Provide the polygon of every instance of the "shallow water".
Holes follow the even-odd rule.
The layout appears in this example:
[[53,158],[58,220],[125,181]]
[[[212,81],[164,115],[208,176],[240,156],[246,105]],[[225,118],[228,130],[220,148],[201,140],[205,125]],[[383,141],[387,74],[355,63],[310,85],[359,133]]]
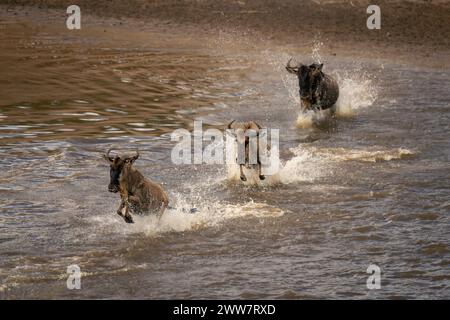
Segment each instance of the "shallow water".
[[[0,298],[317,298],[449,298],[450,275],[449,176],[450,71],[422,69],[363,59],[320,57],[320,46],[313,49],[310,56],[295,55],[300,60],[325,59],[325,70],[337,78],[342,91],[334,119],[325,114],[299,115],[296,80],[283,70],[292,48],[267,48],[232,35],[210,39],[158,30],[130,31],[123,28],[92,28],[79,35],[51,26],[42,26],[5,20],[1,22],[0,85]],[[170,133],[177,128],[192,129],[193,120],[202,120],[205,128],[222,128],[232,119],[254,119],[265,126],[280,129],[280,151],[282,167],[276,176],[261,183],[242,184],[225,165],[197,165],[175,166],[170,159]],[[114,213],[120,199],[107,191],[108,166],[100,156],[111,146],[125,150],[139,148],[142,156],[135,164],[145,175],[163,184],[176,208],[197,207],[198,213],[188,214],[179,209],[169,210],[159,222],[153,217],[137,217],[135,225],[127,225]],[[78,264],[82,272],[82,290],[66,289],[67,265]],[[372,263],[382,268],[382,289],[367,290],[367,268]]]

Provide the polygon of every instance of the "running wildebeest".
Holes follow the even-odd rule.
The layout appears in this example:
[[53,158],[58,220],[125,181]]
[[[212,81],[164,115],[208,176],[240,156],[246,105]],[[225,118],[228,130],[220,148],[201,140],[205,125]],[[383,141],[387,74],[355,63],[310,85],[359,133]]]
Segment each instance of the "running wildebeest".
[[[167,194],[160,185],[146,178],[136,169],[132,166],[134,162],[139,156],[138,150],[134,156],[124,157],[117,155],[114,157],[110,156],[111,149],[109,149],[105,156],[106,160],[110,163],[110,182],[108,186],[109,191],[115,193],[120,192],[121,202],[117,212],[128,223],[134,223],[130,211],[130,205],[133,212],[138,214],[151,213],[157,213],[160,217],[168,205],[169,201]],[[125,214],[121,213],[125,207]]]
[[323,64],[318,64],[314,63],[309,66],[301,64],[294,67],[290,65],[291,59],[290,59],[285,67],[287,71],[298,76],[300,89],[299,90],[302,107],[302,111],[319,109],[320,110],[330,109],[337,101],[339,94],[339,88],[335,79],[328,75],[322,72]]
[[[227,128],[236,131],[232,134],[239,144],[244,144],[245,158],[238,162],[240,169],[240,179],[243,181],[248,181],[243,171],[243,167],[251,168],[252,166],[256,164],[258,168],[258,173],[260,181],[265,179],[265,177],[262,173],[262,169],[260,149],[260,131],[262,128],[259,124],[253,121],[245,122],[237,122],[234,120],[228,124]],[[250,137],[256,136],[256,163],[251,165],[250,161],[251,158],[250,153]],[[270,148],[266,145],[267,149]]]

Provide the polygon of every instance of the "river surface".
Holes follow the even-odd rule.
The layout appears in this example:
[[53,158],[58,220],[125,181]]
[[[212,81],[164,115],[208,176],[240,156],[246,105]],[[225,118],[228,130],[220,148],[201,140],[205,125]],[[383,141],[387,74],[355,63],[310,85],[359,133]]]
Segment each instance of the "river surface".
[[[0,299],[33,298],[155,298],[266,299],[343,298],[450,298],[450,162],[450,71],[400,65],[390,61],[320,55],[320,48],[327,43],[315,42],[310,55],[297,54],[294,46],[267,46],[238,35],[222,34],[214,38],[156,28],[92,27],[78,33],[56,26],[5,19],[0,24]],[[256,120],[265,127],[280,129],[280,172],[262,182],[250,181],[244,184],[227,165],[173,165],[171,133],[178,128],[192,129],[194,120],[202,121],[204,128],[223,129],[231,119]],[[115,213],[120,195],[108,193],[109,166],[101,157],[110,146],[125,151],[139,148],[141,155],[134,165],[148,177],[164,185],[175,209],[168,210],[159,222],[155,217],[136,217],[133,225],[127,224]],[[341,92],[334,119],[325,114],[299,115],[297,81],[283,69],[292,54],[297,61],[324,61],[324,70],[337,78]],[[381,268],[381,290],[367,290],[367,267],[373,263]],[[81,290],[67,290],[67,267],[76,264],[81,268]],[[181,209],[190,207],[199,209],[192,215]]]

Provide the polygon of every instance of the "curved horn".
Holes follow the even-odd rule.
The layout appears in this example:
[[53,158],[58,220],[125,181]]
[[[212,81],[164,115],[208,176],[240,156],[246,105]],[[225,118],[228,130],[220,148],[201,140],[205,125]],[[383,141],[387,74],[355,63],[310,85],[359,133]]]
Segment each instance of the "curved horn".
[[109,148],[104,156],[104,158],[110,162],[113,162],[114,158],[109,155],[110,153],[113,149],[111,147],[110,150]]
[[125,160],[125,163],[129,163],[133,164],[135,160],[139,158],[139,151],[137,147],[136,149],[136,154],[132,156],[128,155],[127,156],[124,160]]
[[225,131],[226,133],[227,134],[234,138],[236,138],[236,135],[233,128],[231,127],[232,125],[236,120],[232,120],[227,126],[227,129],[229,129]]
[[139,155],[139,150],[140,149],[136,148],[136,153],[133,157],[133,159],[136,159],[134,160],[138,159],[140,154]]
[[255,125],[259,128],[257,129],[262,129],[262,126],[258,123],[254,121]]
[[290,58],[286,66],[286,70],[291,73],[296,74],[298,73],[299,69],[298,65],[297,67],[295,67],[291,66],[290,64],[292,60],[292,58]]
[[291,67],[290,64],[293,58],[291,57],[288,62],[287,65],[287,67]]

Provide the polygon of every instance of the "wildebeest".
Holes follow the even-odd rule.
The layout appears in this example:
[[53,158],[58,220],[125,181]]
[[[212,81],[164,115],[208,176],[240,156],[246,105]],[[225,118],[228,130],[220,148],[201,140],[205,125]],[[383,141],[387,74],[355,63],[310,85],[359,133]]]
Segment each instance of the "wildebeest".
[[256,164],[258,168],[259,179],[264,181],[265,177],[262,173],[262,169],[260,149],[260,131],[262,128],[259,124],[254,121],[242,122],[238,122],[234,120],[228,124],[227,128],[234,130],[233,136],[234,136],[239,144],[244,144],[245,157],[242,161],[238,161],[240,168],[240,179],[243,181],[248,181],[243,171],[244,164],[247,168],[251,168],[253,164],[250,163],[250,137],[256,136]]
[[323,63],[321,64],[314,63],[309,66],[301,64],[294,67],[290,65],[291,58],[286,65],[286,70],[289,72],[297,75],[299,80],[299,92],[303,111],[308,110],[313,110],[317,109],[322,110],[331,108],[337,101],[339,94],[339,88],[336,80],[322,71]]
[[[105,158],[110,164],[110,182],[108,186],[109,191],[115,193],[120,192],[121,202],[117,212],[128,223],[134,223],[130,211],[130,205],[133,212],[138,214],[151,213],[157,213],[160,217],[169,203],[169,199],[163,188],[158,184],[144,177],[138,170],[133,167],[133,164],[139,156],[139,152],[132,156],[122,157],[118,155],[114,157],[110,156],[111,148],[106,153]],[[125,214],[121,213],[125,207]]]

